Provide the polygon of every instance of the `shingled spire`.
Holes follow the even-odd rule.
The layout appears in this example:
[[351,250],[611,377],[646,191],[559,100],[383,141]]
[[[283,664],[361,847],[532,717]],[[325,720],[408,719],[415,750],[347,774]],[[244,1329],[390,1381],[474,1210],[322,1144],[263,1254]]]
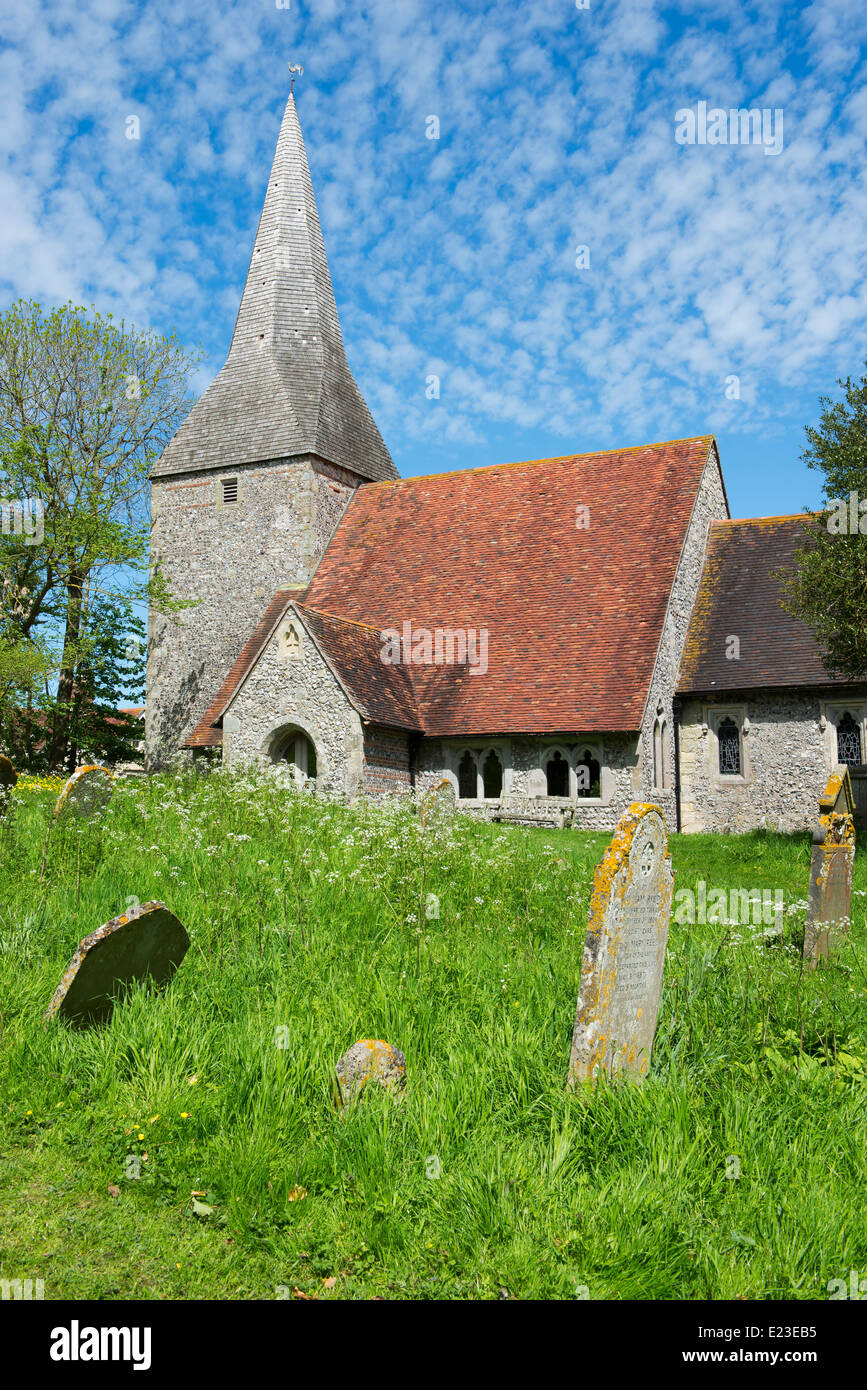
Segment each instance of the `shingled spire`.
[[294,98],[291,93],[286,106],[250,264],[226,364],[187,418],[153,470],[153,476],[312,454],[370,480],[394,479],[399,476],[347,363],[310,174]]

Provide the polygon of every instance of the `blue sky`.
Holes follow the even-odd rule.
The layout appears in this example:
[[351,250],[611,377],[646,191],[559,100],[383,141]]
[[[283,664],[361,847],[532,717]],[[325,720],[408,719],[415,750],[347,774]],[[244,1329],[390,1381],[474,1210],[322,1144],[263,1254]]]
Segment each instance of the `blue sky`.
[[[83,0],[77,5],[4,0],[0,31],[0,299],[75,300],[203,346],[209,358],[195,385],[202,390],[225,360],[286,94],[289,60],[305,65],[296,92],[350,363],[402,474],[409,475],[716,432],[734,516],[794,512],[819,499],[819,479],[800,464],[804,428],[841,375],[862,376],[867,355],[867,105],[865,0],[746,4],[728,0],[590,0],[586,10],[569,0],[309,0],[223,2]],[[674,113],[702,101],[710,107],[783,110],[783,149],[770,157],[757,145],[679,145]],[[125,138],[130,115],[140,118],[140,140]],[[430,375],[440,377],[440,399],[425,395]],[[439,119],[440,139],[425,138],[432,114]],[[588,247],[590,266],[576,266],[578,246]]]

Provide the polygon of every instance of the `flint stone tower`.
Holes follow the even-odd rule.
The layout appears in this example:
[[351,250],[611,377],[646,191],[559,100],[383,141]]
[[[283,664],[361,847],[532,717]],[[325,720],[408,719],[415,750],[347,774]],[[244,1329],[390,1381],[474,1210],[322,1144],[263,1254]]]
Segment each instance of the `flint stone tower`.
[[306,154],[294,99],[289,95],[240,306],[226,363],[151,470],[151,565],[159,565],[174,595],[199,602],[171,617],[151,612],[148,635],[146,749],[149,766],[165,763],[194,728],[278,587],[306,585],[357,486],[364,482],[397,479],[398,474],[347,363]]

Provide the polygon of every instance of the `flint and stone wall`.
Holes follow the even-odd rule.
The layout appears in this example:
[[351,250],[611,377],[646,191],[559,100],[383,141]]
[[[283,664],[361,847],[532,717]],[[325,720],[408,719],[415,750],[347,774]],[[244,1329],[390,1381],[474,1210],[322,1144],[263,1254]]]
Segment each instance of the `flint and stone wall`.
[[[635,735],[569,736],[562,738],[493,738],[489,740],[423,740],[419,748],[416,785],[421,793],[446,778],[458,792],[458,764],[467,748],[483,760],[491,748],[497,752],[504,767],[503,794],[496,800],[458,800],[458,809],[474,815],[529,825],[561,825],[566,823],[582,829],[614,830],[622,812],[638,795],[637,741]],[[574,768],[588,746],[601,762],[601,797],[549,797],[545,792],[544,765],[550,753],[557,747]]]
[[[812,829],[818,814],[818,799],[837,764],[835,729],[829,719],[822,728],[825,697],[798,691],[762,692],[740,694],[723,693],[683,701],[680,735],[682,829],[687,832],[741,832],[762,828],[792,832]],[[741,732],[741,776],[720,776],[713,716],[723,717],[728,712],[740,727],[746,719],[749,728]],[[865,690],[851,696],[853,704],[865,701]],[[839,705],[841,694],[833,693],[833,701]]]
[[[311,456],[153,479],[151,493],[151,565],[159,564],[170,589],[178,598],[198,600],[198,604],[171,617],[150,612],[148,637],[146,749],[149,765],[156,766],[170,758],[203,715],[278,587],[307,584],[359,481],[354,475]],[[222,479],[238,478],[238,500],[224,505],[222,498]]]
[[379,796],[394,794],[407,794],[411,791],[410,746],[408,733],[392,730],[371,725],[364,728],[364,766],[363,789],[366,795]]
[[[329,797],[348,798],[361,791],[364,777],[365,746],[361,720],[304,628],[290,610],[274,633],[229,706],[223,720],[223,760],[232,765],[274,761],[280,745],[293,729],[305,733],[314,743],[317,761],[316,790]],[[287,652],[285,634],[291,623],[300,640],[300,649],[291,655]]]

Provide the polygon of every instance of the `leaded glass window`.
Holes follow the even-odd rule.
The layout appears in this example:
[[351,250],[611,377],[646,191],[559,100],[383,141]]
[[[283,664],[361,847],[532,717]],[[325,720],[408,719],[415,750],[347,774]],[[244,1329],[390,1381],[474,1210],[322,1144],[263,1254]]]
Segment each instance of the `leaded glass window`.
[[720,722],[717,733],[719,757],[719,773],[726,775],[741,775],[740,740],[737,724],[731,719],[727,717]]
[[838,762],[852,766],[861,765],[861,741],[859,727],[849,711],[845,711],[837,723],[837,752]]

